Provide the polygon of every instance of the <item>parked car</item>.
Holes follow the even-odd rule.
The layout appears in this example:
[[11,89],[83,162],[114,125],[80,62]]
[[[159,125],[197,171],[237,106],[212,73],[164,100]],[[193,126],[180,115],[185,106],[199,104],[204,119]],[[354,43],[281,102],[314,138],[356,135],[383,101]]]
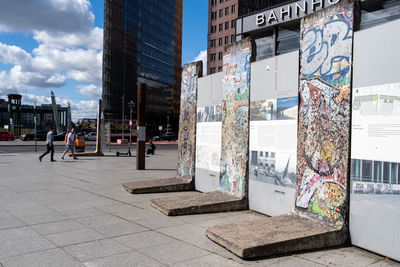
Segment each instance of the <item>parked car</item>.
[[96,141],[97,137],[97,133],[96,132],[92,132],[86,135],[85,136],[85,140],[90,141]]
[[0,132],[0,141],[10,141],[14,140],[14,137],[12,133],[10,132]]
[[[36,132],[36,140],[43,141],[47,140],[46,139],[47,133],[48,132],[43,130],[39,130],[37,131]],[[21,135],[20,139],[23,141],[27,141],[34,140],[35,138],[35,131],[31,131],[33,132],[27,134]]]
[[173,141],[177,140],[177,134],[174,132],[168,132],[163,134],[162,134],[160,139],[163,140],[169,141]]
[[61,132],[59,133],[54,135],[54,141],[64,141],[65,139],[66,132]]

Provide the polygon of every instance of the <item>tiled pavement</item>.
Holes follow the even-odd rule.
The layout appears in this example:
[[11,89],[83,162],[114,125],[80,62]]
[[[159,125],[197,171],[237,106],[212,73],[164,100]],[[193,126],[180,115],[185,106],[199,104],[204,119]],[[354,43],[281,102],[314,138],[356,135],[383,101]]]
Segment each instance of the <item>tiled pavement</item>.
[[130,195],[121,188],[121,182],[175,176],[176,150],[162,150],[154,156],[147,158],[147,171],[135,171],[135,158],[122,157],[84,158],[75,161],[71,160],[61,161],[52,164],[46,159],[40,163],[35,153],[17,154],[0,154],[0,265],[7,266],[236,266],[245,265],[268,266],[319,266],[324,265],[347,266],[400,266],[400,264],[380,256],[355,247],[351,247],[291,255],[283,257],[253,261],[244,261],[207,239],[204,233],[209,226],[258,218],[263,215],[250,211],[174,217],[167,217],[151,207],[149,201],[153,198],[176,195],[184,196],[186,193],[153,194],[147,195]]

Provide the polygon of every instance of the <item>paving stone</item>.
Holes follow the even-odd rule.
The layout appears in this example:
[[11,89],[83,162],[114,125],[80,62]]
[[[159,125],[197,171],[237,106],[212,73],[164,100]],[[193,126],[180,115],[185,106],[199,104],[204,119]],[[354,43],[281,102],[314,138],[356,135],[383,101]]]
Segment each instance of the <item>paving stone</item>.
[[138,249],[138,251],[146,255],[166,264],[169,265],[173,264],[187,260],[196,258],[210,254],[210,253],[204,250],[200,249],[188,244],[179,241],[175,241],[168,244],[161,244],[154,246],[142,249]]
[[117,242],[110,239],[101,239],[103,240],[98,240],[79,244],[65,247],[63,249],[70,254],[82,262],[88,261],[118,254],[129,251],[131,250],[129,248]]
[[50,267],[54,266],[61,267],[75,267],[84,266],[84,265],[62,250],[60,249],[51,249],[48,250],[30,253],[12,257],[5,258],[0,260],[0,263],[4,265],[4,267],[23,267],[27,266],[32,267]]
[[53,244],[43,237],[38,235],[37,236],[17,239],[13,238],[4,240],[1,240],[0,245],[0,259],[2,258],[19,255],[27,253],[32,252],[49,249],[52,248],[56,248]]
[[12,228],[24,226],[24,223],[7,212],[5,211],[0,211],[0,230],[10,228]]
[[106,237],[112,237],[124,235],[141,232],[146,231],[149,229],[127,221],[118,222],[118,223],[110,224],[106,224],[93,227],[95,231],[100,233]]
[[235,260],[227,259],[225,258],[215,254],[210,254],[212,255],[206,255],[206,256],[195,259],[177,263],[174,264],[174,266],[179,267],[189,267],[191,266],[196,267],[200,266],[205,267],[209,266],[210,267],[218,266],[221,267],[228,267],[243,266],[243,264],[233,261]]
[[67,220],[68,218],[61,214],[56,212],[52,212],[50,213],[40,214],[31,216],[27,216],[19,217],[19,219],[23,222],[28,225],[32,225],[36,224],[54,222]]
[[92,261],[85,262],[85,266],[90,267],[116,267],[114,266],[122,267],[141,266],[146,267],[150,267],[167,266],[147,256],[134,251],[133,252],[129,252],[117,255],[107,257]]
[[147,232],[143,232],[114,238],[116,239],[115,240],[133,249],[140,249],[162,244],[167,244],[167,243],[176,241],[176,239],[171,238],[165,235],[152,231],[145,231]]
[[64,232],[60,233],[51,234],[44,236],[58,246],[64,246],[74,244],[96,240],[104,238],[104,236],[97,232],[91,229],[86,228],[84,229]]
[[66,221],[54,222],[50,223],[46,223],[42,224],[32,225],[31,228],[43,235],[45,235],[64,232],[69,231],[83,229],[86,227],[73,220],[68,220]]
[[110,214],[103,214],[105,215],[94,216],[79,218],[76,219],[76,221],[88,227],[92,227],[91,228],[100,226],[108,224],[114,224],[124,222],[126,222],[126,220]]
[[85,207],[85,208],[74,209],[63,211],[61,211],[62,214],[67,217],[71,219],[75,219],[80,218],[91,216],[97,216],[106,214],[106,213],[96,208],[90,207],[89,208]]

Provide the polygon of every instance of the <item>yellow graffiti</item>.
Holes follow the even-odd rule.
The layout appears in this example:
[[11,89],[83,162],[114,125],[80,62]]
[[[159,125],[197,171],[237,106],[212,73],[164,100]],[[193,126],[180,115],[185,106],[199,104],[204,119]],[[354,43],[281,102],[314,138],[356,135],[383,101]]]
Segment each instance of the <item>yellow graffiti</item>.
[[327,141],[324,141],[322,147],[322,155],[324,159],[331,159],[331,161],[335,161],[336,157],[335,153],[336,149],[335,148],[335,144],[331,142]]

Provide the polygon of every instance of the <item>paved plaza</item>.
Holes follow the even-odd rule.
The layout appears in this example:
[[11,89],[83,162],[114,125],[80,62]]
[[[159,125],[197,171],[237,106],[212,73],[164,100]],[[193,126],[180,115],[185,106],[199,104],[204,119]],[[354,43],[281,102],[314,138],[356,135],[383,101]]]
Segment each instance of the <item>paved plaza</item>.
[[289,255],[283,257],[250,261],[244,261],[208,239],[205,235],[205,231],[209,226],[255,219],[265,216],[252,211],[233,212],[173,217],[166,216],[150,206],[151,199],[169,196],[184,196],[190,193],[175,193],[132,195],[122,189],[122,182],[172,177],[176,175],[177,150],[173,147],[156,151],[156,155],[146,158],[147,171],[135,171],[136,157],[116,157],[111,154],[101,158],[81,158],[75,161],[71,159],[61,161],[59,152],[55,157],[58,162],[50,163],[48,157],[39,162],[39,153],[2,153],[0,148],[0,266],[238,266],[243,265],[266,266],[400,266],[400,264],[383,257],[355,247],[350,247]]

